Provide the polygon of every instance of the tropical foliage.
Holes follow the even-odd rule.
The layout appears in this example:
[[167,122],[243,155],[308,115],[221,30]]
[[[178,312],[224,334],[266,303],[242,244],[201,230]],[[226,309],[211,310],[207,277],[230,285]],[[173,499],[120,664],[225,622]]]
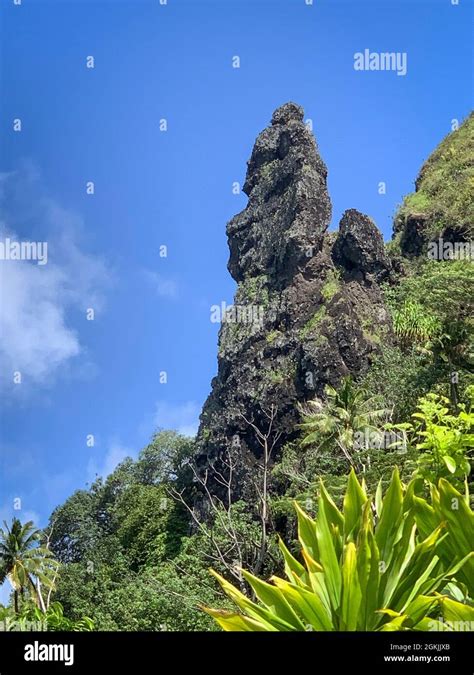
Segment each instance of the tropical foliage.
[[[201,601],[216,602],[219,598],[218,585],[208,576],[210,560],[209,538],[192,533],[187,511],[171,494],[172,489],[189,496],[194,489],[188,461],[194,449],[191,439],[167,430],[156,434],[135,461],[126,458],[104,481],[98,478],[87,490],[79,490],[53,512],[48,530],[51,534],[51,549],[62,565],[54,597],[64,607],[64,613],[74,621],[90,616],[97,630],[151,631],[156,630],[214,630],[213,622],[197,608]],[[225,534],[217,525],[211,535],[218,541],[225,541]],[[236,527],[247,528],[243,516]]]
[[58,565],[50,550],[41,544],[41,532],[34,527],[32,520],[22,525],[19,519],[14,518],[10,527],[4,520],[4,528],[0,528],[0,584],[7,578],[13,587],[15,612],[19,613],[19,594],[23,598],[26,590],[35,598],[37,605],[44,610],[44,602],[41,590],[41,584],[47,589],[53,587]]
[[406,300],[401,307],[396,309],[393,314],[393,323],[395,332],[404,347],[415,346],[424,347],[431,342],[434,342],[441,333],[441,325],[437,317],[427,312],[420,303],[414,300]]
[[315,445],[322,450],[334,444],[341,451],[351,465],[354,466],[356,461],[354,451],[358,446],[355,436],[357,432],[380,432],[381,422],[387,418],[389,411],[384,408],[377,408],[377,403],[374,398],[369,398],[361,388],[356,385],[350,377],[345,377],[338,391],[329,385],[325,388],[326,401],[315,400],[302,407],[303,421],[300,426],[303,432],[302,446]]
[[[296,558],[281,541],[281,549],[285,562],[286,579],[274,576],[270,584],[246,572],[245,576],[255,596],[255,600],[246,596],[214,571],[223,589],[241,611],[204,608],[225,631],[279,631],[430,630],[430,621],[449,620],[454,616],[465,621],[474,621],[474,611],[471,600],[474,594],[472,569],[474,555],[469,548],[469,537],[474,534],[474,517],[464,497],[443,479],[433,488],[431,505],[416,493],[416,479],[404,488],[396,468],[384,497],[380,486],[373,500],[367,496],[364,486],[351,471],[342,509],[338,509],[321,482],[317,517],[313,520],[297,504],[298,532],[302,558]],[[465,541],[458,542],[458,531],[465,527]]]
[[468,452],[474,448],[474,412],[472,408],[474,401],[474,389],[468,392],[471,397],[471,401],[467,407],[464,403],[459,405],[456,414],[451,413],[449,407],[449,401],[446,397],[433,393],[427,395],[419,400],[417,411],[412,414],[412,422],[397,424],[390,427],[403,431],[408,436],[409,442],[418,450],[417,461],[418,468],[417,473],[428,481],[436,481],[442,476],[462,483],[470,473],[471,469]]
[[[432,372],[437,373],[438,377],[434,379],[448,387],[449,398],[455,406],[462,396],[463,383],[467,386],[473,383],[474,363],[474,300],[474,276],[471,263],[463,261],[434,261],[424,260],[413,263],[414,269],[396,285],[387,287],[384,294],[387,303],[391,309],[395,332],[405,353],[417,351],[424,355],[424,362],[420,369],[420,374],[433,366]],[[390,377],[389,371],[385,374]]]
[[94,630],[94,622],[88,617],[84,617],[76,621],[73,621],[64,616],[63,608],[60,603],[54,601],[45,612],[41,611],[38,607],[26,603],[18,614],[13,612],[9,609],[0,606],[0,630],[11,631],[26,631],[37,630],[60,631],[87,632]]
[[[361,450],[357,444],[358,432],[384,433],[385,393],[346,379],[339,390],[328,388],[326,401],[303,411],[306,416],[296,440],[285,447],[268,472],[265,528],[268,542],[260,565],[261,518],[245,499],[216,503],[216,509],[198,522],[186,505],[196,503],[197,494],[191,458],[196,449],[191,440],[170,432],[157,433],[135,462],[126,458],[105,481],[98,479],[86,490],[79,490],[54,512],[44,533],[15,521],[2,535],[2,578],[18,579],[12,607],[2,610],[4,618],[21,628],[40,620],[51,630],[209,630],[228,629],[289,630],[421,630],[439,621],[470,620],[474,573],[471,553],[472,515],[464,495],[469,447],[472,443],[472,411],[467,401],[454,407],[447,397],[433,393],[412,402],[408,381],[403,391],[404,406],[412,405],[410,422],[394,422],[390,428],[405,433],[408,443],[403,454],[393,447]],[[214,578],[207,573],[210,564],[215,570]],[[202,605],[221,609],[201,611]],[[395,464],[401,467],[389,478]],[[347,479],[349,462],[353,468]]]

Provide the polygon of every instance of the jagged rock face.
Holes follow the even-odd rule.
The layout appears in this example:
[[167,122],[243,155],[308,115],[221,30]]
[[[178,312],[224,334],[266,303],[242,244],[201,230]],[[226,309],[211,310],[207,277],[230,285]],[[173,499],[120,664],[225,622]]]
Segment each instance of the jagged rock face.
[[409,258],[418,257],[422,255],[426,250],[427,244],[431,237],[427,233],[427,218],[425,214],[415,212],[407,215],[403,223],[399,225],[394,231],[396,235],[400,231],[400,249],[403,255]]
[[246,180],[243,189],[250,199],[245,210],[233,218],[226,227],[230,250],[229,271],[238,283],[248,278],[264,275],[279,287],[291,282],[296,270],[308,261],[308,249],[315,246],[318,251],[331,217],[331,206],[326,185],[327,169],[316,150],[314,138],[303,122],[303,108],[289,102],[274,112],[271,125],[258,136],[248,165]]
[[333,255],[335,262],[345,268],[348,272],[353,271],[364,278],[368,278],[368,275],[373,275],[379,282],[388,277],[390,270],[390,263],[385,254],[385,249],[382,235],[373,222],[369,217],[360,213],[353,208],[345,212],[340,222],[339,231],[333,250]]
[[[273,404],[277,409],[276,425],[281,432],[280,445],[296,436],[299,419],[297,403],[322,395],[326,384],[337,385],[344,375],[364,373],[382,340],[390,337],[390,321],[377,283],[390,274],[390,264],[385,256],[382,237],[370,219],[354,210],[345,211],[337,237],[327,231],[332,212],[326,184],[327,169],[318,152],[314,138],[303,122],[303,109],[292,103],[287,103],[275,111],[270,125],[258,137],[249,161],[244,189],[249,198],[247,207],[229,222],[227,229],[230,252],[229,270],[238,284],[233,313],[226,317],[219,334],[218,373],[212,383],[212,391],[203,409],[198,437],[199,455],[196,460],[201,467],[218,466],[222,452],[236,441],[249,466],[262,450],[255,433],[243,417],[263,429],[266,423],[264,413]],[[245,470],[239,477],[241,489],[245,484]]]

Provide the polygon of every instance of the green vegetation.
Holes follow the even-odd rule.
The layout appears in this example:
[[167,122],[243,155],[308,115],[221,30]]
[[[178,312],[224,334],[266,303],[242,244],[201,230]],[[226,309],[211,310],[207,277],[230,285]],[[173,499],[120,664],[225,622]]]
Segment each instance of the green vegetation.
[[267,275],[258,275],[260,276],[248,277],[239,284],[235,304],[255,304],[267,307],[269,300],[269,295],[267,285]]
[[269,372],[269,380],[272,384],[277,385],[279,385],[283,383],[288,375],[288,374],[280,370],[273,370]]
[[305,406],[301,408],[303,415],[303,421],[300,426],[304,433],[302,441],[302,446],[315,445],[321,450],[332,446],[340,450],[351,466],[355,465],[354,448],[357,447],[356,436],[358,432],[378,432],[381,427],[375,424],[387,418],[388,410],[381,408],[377,408],[376,401],[372,398],[367,398],[364,391],[360,387],[356,386],[350,377],[345,377],[338,391],[327,384],[325,392],[327,401],[323,404],[320,400],[311,401]]
[[417,411],[411,415],[414,421],[390,426],[404,432],[408,437],[408,441],[419,451],[417,456],[418,474],[430,482],[435,482],[443,477],[458,483],[461,489],[466,478],[470,474],[471,468],[467,452],[474,447],[474,413],[472,409],[474,402],[474,388],[470,390],[471,400],[468,406],[461,404],[456,415],[449,413],[449,400],[445,397],[432,393],[420,399]]
[[268,162],[262,165],[260,169],[260,175],[263,179],[268,180],[272,179],[271,178],[274,166],[277,162],[275,161],[271,161],[273,162]]
[[340,278],[338,270],[329,270],[322,288],[321,291],[322,296],[326,302],[330,301],[340,289]]
[[428,237],[435,238],[446,228],[453,228],[471,234],[474,220],[473,200],[474,184],[474,114],[471,114],[457,130],[447,136],[430,157],[421,170],[416,192],[407,196],[400,208],[395,221],[402,225],[408,216],[421,214],[426,217],[429,225]]
[[368,341],[378,346],[382,346],[386,340],[389,331],[386,325],[380,325],[373,316],[365,316],[361,318],[361,325],[364,338]]
[[23,525],[18,519],[14,518],[10,527],[4,521],[4,529],[0,528],[0,584],[7,578],[13,589],[15,614],[18,614],[20,605],[19,600],[20,595],[22,601],[27,597],[31,597],[44,612],[45,607],[42,586],[47,590],[53,587],[57,573],[57,562],[53,557],[49,548],[42,544],[40,531],[34,528],[33,522],[29,521]]
[[434,364],[428,354],[416,349],[405,350],[398,346],[390,346],[384,345],[383,351],[375,358],[371,367],[361,382],[361,387],[372,395],[377,397],[383,406],[391,410],[392,421],[402,422],[407,420],[414,411],[420,397],[431,391],[448,392],[446,382],[450,379],[447,365],[443,363]]
[[306,339],[310,334],[314,332],[317,327],[321,324],[324,319],[326,315],[326,308],[323,304],[301,329],[299,335],[302,340]]
[[214,573],[225,592],[240,611],[204,608],[223,629],[229,631],[352,631],[435,630],[441,614],[444,621],[474,621],[474,610],[470,600],[474,594],[473,578],[474,554],[469,549],[474,533],[474,517],[465,497],[444,480],[432,487],[431,504],[417,494],[416,479],[404,487],[395,468],[389,487],[382,498],[381,484],[374,497],[370,498],[352,470],[348,480],[342,510],[338,508],[321,481],[317,517],[313,520],[296,504],[301,559],[296,558],[281,541],[280,546],[285,563],[286,580],[275,575],[269,584],[249,573],[244,574],[254,593],[256,601],[247,597],[218,574]]
[[437,371],[439,376],[437,382],[448,386],[450,399],[455,404],[459,401],[463,389],[471,384],[474,371],[474,346],[473,342],[474,314],[474,276],[472,266],[462,261],[424,261],[418,265],[418,269],[404,279],[397,285],[385,289],[385,299],[392,312],[394,328],[402,350],[409,355],[416,351],[423,355],[424,363],[423,368],[433,373]]
[[76,621],[72,621],[64,616],[63,608],[60,603],[54,602],[43,612],[37,607],[31,604],[25,603],[20,612],[16,613],[9,608],[0,607],[0,630],[11,631],[11,630],[20,631],[38,630],[59,631],[88,632],[94,630],[94,622],[88,617],[84,617]]
[[[14,607],[0,608],[0,619],[6,630],[26,630],[36,622],[50,630],[110,630],[149,631],[234,630],[425,630],[442,620],[472,620],[473,562],[471,550],[473,519],[465,493],[464,479],[469,472],[468,453],[473,441],[471,407],[460,402],[454,410],[449,399],[433,394],[421,398],[411,422],[385,423],[387,411],[379,406],[380,395],[369,395],[362,386],[346,378],[339,389],[327,388],[326,400],[302,410],[301,437],[285,447],[280,458],[271,458],[278,432],[273,411],[266,412],[267,428],[247,419],[260,438],[263,454],[253,468],[252,481],[245,486],[251,496],[228,502],[209,492],[206,518],[193,509],[199,484],[205,493],[206,483],[193,466],[194,441],[169,431],[158,432],[136,461],[126,458],[104,482],[100,478],[87,490],[79,490],[54,512],[44,533],[15,521],[1,533],[0,568],[13,585]],[[377,449],[359,438],[379,438],[387,430],[403,431],[408,441],[402,452],[392,445]],[[230,451],[222,467],[238,467]],[[233,489],[233,471],[227,485],[222,472],[223,487]],[[215,569],[214,579],[208,575],[209,565]],[[288,542],[278,545],[278,534]]]
[[35,529],[31,520],[23,525],[17,518],[13,518],[11,526],[4,522],[4,529],[0,529],[0,584],[7,579],[13,590],[13,607],[4,607],[0,605],[0,630],[30,630],[83,631],[93,630],[95,623],[88,617],[82,617],[74,621],[65,617],[60,603],[51,601],[51,595],[54,591],[60,568],[49,547],[50,542],[39,529]]
[[401,307],[393,313],[393,323],[395,332],[401,343],[405,348],[413,345],[418,346],[422,346],[431,341],[435,340],[441,331],[441,326],[436,317],[425,312],[422,305],[418,302],[413,300],[406,300]]
[[67,616],[74,620],[90,615],[97,630],[212,630],[210,622],[197,608],[204,598],[215,599],[217,595],[215,585],[208,579],[209,547],[206,538],[191,534],[189,518],[184,506],[172,496],[171,489],[188,497],[193,489],[192,476],[189,460],[194,448],[192,441],[173,432],[159,432],[134,462],[126,458],[105,481],[98,479],[89,490],[78,491],[53,513],[50,520],[51,549],[62,565],[54,599],[61,603]]
[[266,334],[266,340],[267,344],[273,344],[281,335],[282,337],[282,332],[278,330],[273,330]]

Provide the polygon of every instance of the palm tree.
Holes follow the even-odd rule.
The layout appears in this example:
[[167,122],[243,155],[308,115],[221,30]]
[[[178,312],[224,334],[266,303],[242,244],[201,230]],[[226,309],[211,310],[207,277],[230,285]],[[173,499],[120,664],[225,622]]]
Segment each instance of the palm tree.
[[375,423],[385,421],[389,415],[389,409],[375,407],[376,403],[374,398],[367,398],[363,390],[355,385],[350,376],[344,378],[338,391],[327,384],[325,391],[327,399],[325,403],[318,400],[311,401],[299,408],[303,416],[303,421],[299,426],[303,431],[302,445],[317,445],[317,449],[327,449],[337,445],[353,467],[354,461],[351,453],[356,446],[356,432],[380,432],[380,427]]
[[10,528],[4,520],[4,529],[0,528],[0,585],[7,578],[13,587],[14,593],[14,604],[15,612],[19,613],[19,593],[23,598],[25,589],[29,589],[33,594],[39,607],[44,611],[44,604],[40,588],[40,582],[49,587],[53,583],[54,575],[57,570],[58,564],[49,549],[41,546],[41,532],[35,528],[33,522],[29,521],[22,525],[19,519],[13,518]]

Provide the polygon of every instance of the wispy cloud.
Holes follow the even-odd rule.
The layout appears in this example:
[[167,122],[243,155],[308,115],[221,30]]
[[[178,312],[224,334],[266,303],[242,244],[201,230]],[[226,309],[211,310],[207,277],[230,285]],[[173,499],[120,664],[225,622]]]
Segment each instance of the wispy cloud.
[[[97,257],[84,252],[78,242],[82,226],[81,217],[66,210],[53,200],[44,197],[36,173],[30,170],[0,175],[0,195],[2,199],[0,214],[0,237],[18,241],[46,241],[48,245],[48,262],[42,266],[27,260],[0,260],[0,282],[2,290],[2,300],[0,304],[0,332],[2,336],[0,347],[0,365],[4,381],[13,383],[13,373],[19,372],[23,383],[49,384],[59,370],[83,351],[77,331],[72,327],[70,315],[78,310],[84,312],[84,322],[86,309],[91,308],[97,311],[102,306],[104,290],[111,283],[111,275],[104,262]],[[18,204],[20,200],[28,202],[28,209]]]
[[143,274],[158,296],[163,298],[174,299],[178,297],[179,293],[179,288],[177,282],[153,271],[148,270],[144,270]]
[[89,482],[93,482],[98,477],[105,478],[112,473],[117,466],[127,457],[133,457],[135,452],[118,443],[112,443],[104,456],[100,460],[94,458],[89,461],[87,469],[88,478]]
[[175,430],[184,435],[193,436],[197,433],[199,422],[200,407],[198,403],[191,401],[175,404],[164,401],[158,401],[155,405],[155,409],[153,417],[153,423],[155,427]]

